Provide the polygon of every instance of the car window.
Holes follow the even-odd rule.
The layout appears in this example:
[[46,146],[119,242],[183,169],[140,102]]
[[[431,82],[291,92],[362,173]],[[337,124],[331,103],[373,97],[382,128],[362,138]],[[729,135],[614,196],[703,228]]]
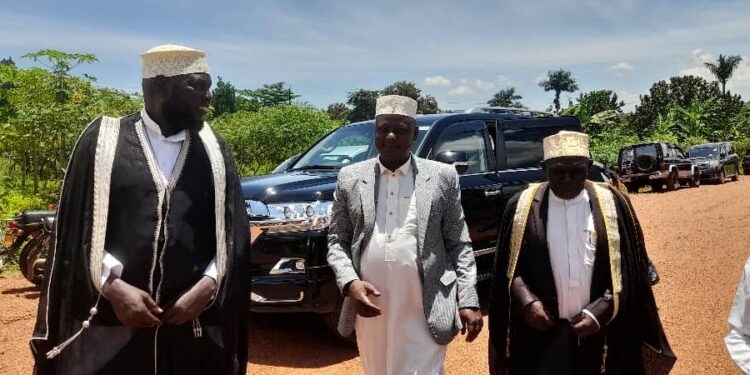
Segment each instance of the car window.
[[647,144],[645,145],[641,145],[634,148],[634,151],[635,157],[645,155],[651,156],[652,158],[656,158],[657,156],[656,144]]
[[718,147],[714,146],[696,146],[698,147],[693,147],[689,149],[689,154],[691,158],[708,158],[710,159],[718,157],[719,153]]
[[487,147],[485,141],[485,124],[477,121],[469,121],[465,122],[459,122],[449,125],[442,133],[431,153],[432,160],[438,155],[443,152],[449,151],[454,152],[465,152],[468,163],[468,168],[465,174],[472,174],[486,172],[489,170],[488,156]]
[[684,153],[679,147],[675,147],[674,150],[675,155],[677,158],[684,159],[685,157]]
[[[374,144],[374,123],[363,123],[365,124],[342,127],[329,134],[322,140],[313,146],[294,163],[292,170],[317,167],[334,169],[365,160],[378,154]],[[418,135],[412,146],[412,153],[416,150],[430,127],[419,127]]]
[[540,163],[543,159],[543,148],[542,141],[545,137],[556,134],[564,128],[553,126],[540,127],[508,128],[503,130],[505,144],[506,160],[506,169],[533,168],[540,167]]

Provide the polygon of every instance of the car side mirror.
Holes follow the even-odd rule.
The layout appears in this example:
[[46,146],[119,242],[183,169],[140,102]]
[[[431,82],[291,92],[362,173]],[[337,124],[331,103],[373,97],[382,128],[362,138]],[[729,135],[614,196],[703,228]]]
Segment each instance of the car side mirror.
[[435,158],[436,161],[441,162],[447,164],[453,164],[459,174],[467,173],[466,172],[468,169],[468,157],[466,152],[460,151],[443,151],[438,154]]

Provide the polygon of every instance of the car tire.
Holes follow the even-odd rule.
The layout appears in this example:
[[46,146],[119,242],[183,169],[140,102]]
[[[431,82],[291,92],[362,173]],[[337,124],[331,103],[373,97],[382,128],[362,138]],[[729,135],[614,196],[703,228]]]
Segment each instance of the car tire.
[[653,192],[661,192],[663,189],[663,183],[659,182],[655,182],[657,183],[653,183],[650,185]]
[[688,182],[691,187],[699,187],[700,185],[700,174],[695,174],[692,179],[691,178]]
[[718,184],[724,184],[726,179],[726,175],[723,169],[722,169],[719,174],[718,177]]
[[676,190],[679,186],[679,182],[677,174],[675,172],[671,172],[668,177],[665,184],[668,191],[672,191]]
[[641,187],[634,183],[626,183],[624,184],[628,193],[636,193],[638,192],[640,188]]
[[739,166],[737,165],[735,165],[735,172],[732,177],[732,181],[738,181],[739,171]]
[[19,267],[22,274],[28,281],[38,286],[42,283],[44,275],[44,266],[39,267],[37,260],[46,258],[47,250],[46,246],[49,246],[50,234],[45,234],[41,236],[33,239],[26,243],[19,256]]
[[354,332],[348,337],[343,336],[338,332],[338,328],[339,320],[343,307],[343,298],[339,297],[337,301],[336,307],[334,311],[323,315],[324,323],[326,327],[335,337],[344,342],[349,343],[356,343],[356,332]]
[[750,168],[744,168],[743,166],[743,174],[746,175],[750,175]]

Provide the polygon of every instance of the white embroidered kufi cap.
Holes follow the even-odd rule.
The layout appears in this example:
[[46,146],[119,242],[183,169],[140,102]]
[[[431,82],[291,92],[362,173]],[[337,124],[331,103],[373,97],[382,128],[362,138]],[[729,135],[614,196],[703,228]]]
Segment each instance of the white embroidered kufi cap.
[[142,54],[142,79],[152,78],[161,75],[166,77],[170,77],[184,74],[199,73],[209,73],[209,68],[205,58],[205,52],[184,46],[167,44],[152,48]]
[[588,158],[590,157],[589,143],[589,136],[583,133],[570,131],[560,131],[559,133],[543,138],[544,160],[560,157],[569,156],[580,156]]
[[416,118],[417,108],[417,101],[411,98],[397,95],[389,95],[385,96],[377,97],[376,108],[376,117],[379,115],[391,114],[407,116],[407,117]]

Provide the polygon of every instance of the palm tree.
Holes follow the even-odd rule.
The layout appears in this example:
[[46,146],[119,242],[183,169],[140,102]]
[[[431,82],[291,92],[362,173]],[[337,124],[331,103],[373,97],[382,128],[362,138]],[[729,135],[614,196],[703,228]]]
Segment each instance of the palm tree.
[[522,96],[516,94],[514,86],[509,88],[503,89],[496,93],[495,92],[494,96],[486,103],[491,106],[502,107],[512,107],[521,108],[524,106],[518,101],[522,99]]
[[560,105],[559,98],[561,92],[573,92],[578,90],[576,80],[571,77],[571,72],[561,69],[558,70],[550,71],[549,70],[547,78],[540,82],[538,86],[542,87],[545,91],[555,91],[555,98],[553,102],[557,113],[560,111]]
[[726,94],[725,87],[727,82],[731,77],[743,58],[737,55],[725,56],[721,54],[716,62],[710,62],[704,63],[706,66],[722,85],[722,94]]

